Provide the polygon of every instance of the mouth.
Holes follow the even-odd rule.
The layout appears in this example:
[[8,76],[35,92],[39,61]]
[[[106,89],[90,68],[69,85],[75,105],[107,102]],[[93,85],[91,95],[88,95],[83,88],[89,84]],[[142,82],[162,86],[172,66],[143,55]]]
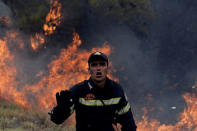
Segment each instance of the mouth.
[[102,78],[102,73],[101,72],[97,72],[96,75],[96,77],[100,78],[101,76]]

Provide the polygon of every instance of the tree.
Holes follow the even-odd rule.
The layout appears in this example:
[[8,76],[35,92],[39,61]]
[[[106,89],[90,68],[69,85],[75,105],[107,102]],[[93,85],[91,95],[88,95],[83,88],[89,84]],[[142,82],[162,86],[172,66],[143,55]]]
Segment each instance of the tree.
[[146,30],[148,26],[152,21],[154,17],[154,13],[152,9],[150,4],[150,0],[88,0],[89,6],[92,12],[95,13],[99,15],[103,15],[113,19],[117,21],[121,24],[127,24],[133,29],[136,31],[138,31],[146,33]]
[[17,25],[15,26],[19,27],[22,31],[29,32],[36,32],[41,30],[43,25],[45,21],[45,17],[49,10],[49,1],[45,0],[40,1],[38,0],[30,1],[32,0],[3,0],[11,9],[13,13],[13,17],[14,16],[16,21],[13,22]]

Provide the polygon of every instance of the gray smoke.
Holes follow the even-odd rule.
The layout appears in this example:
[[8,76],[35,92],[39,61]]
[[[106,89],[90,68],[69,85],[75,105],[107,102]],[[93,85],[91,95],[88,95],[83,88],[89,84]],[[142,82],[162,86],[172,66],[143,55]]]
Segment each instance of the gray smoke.
[[11,12],[9,8],[0,0],[0,10],[1,8],[0,16],[9,16]]
[[[196,57],[197,55],[196,45],[197,37],[197,1],[193,0],[166,0],[164,1],[152,0],[152,4],[155,14],[155,18],[148,32],[146,37],[138,35],[126,24],[120,24],[108,19],[96,16],[95,14],[87,13],[86,16],[87,18],[82,25],[79,30],[80,35],[84,42],[81,47],[82,48],[90,49],[91,47],[100,46],[107,40],[114,49],[109,59],[113,62],[113,65],[118,72],[114,74],[119,78],[120,82],[126,92],[132,107],[135,116],[139,119],[143,114],[142,107],[150,108],[153,107],[156,109],[149,113],[149,116],[157,119],[163,123],[171,123],[176,122],[177,115],[184,110],[184,101],[181,95],[185,92],[193,92],[191,87],[197,75],[197,69],[196,71],[197,61]],[[16,60],[19,67],[22,62],[24,67],[23,69],[28,77],[24,77],[24,83],[31,83],[32,76],[33,76],[43,70],[47,69],[47,65],[50,61],[52,56],[59,53],[62,46],[58,46],[58,42],[60,45],[65,44],[65,41],[54,41],[56,46],[52,46],[47,49],[42,50],[41,52],[37,54],[26,52],[20,52],[21,59]],[[0,0],[0,15],[4,9],[7,13],[10,8],[2,9]],[[150,93],[152,96],[152,101],[147,100]],[[0,37],[3,28],[0,27]],[[64,32],[64,30],[59,29],[59,32]],[[58,37],[64,38],[64,36],[59,35]],[[175,106],[177,109],[170,108]],[[163,111],[159,109],[163,107]]]
[[[85,31],[88,35],[87,45],[95,46],[96,45],[100,45],[106,41],[110,43],[114,50],[110,57],[115,67],[118,71],[116,74],[120,80],[120,83],[126,91],[130,101],[133,106],[134,113],[140,116],[143,114],[140,108],[145,107],[149,108],[154,107],[153,112],[149,113],[149,116],[157,119],[164,123],[172,123],[176,122],[178,114],[183,111],[185,103],[181,95],[187,92],[192,92],[192,85],[197,74],[196,66],[197,62],[196,58],[197,50],[196,52],[197,31],[197,27],[195,23],[197,22],[197,2],[193,0],[186,1],[182,0],[175,0],[173,1],[169,0],[161,1],[153,0],[152,5],[156,17],[148,33],[147,37],[140,37],[135,34],[128,25],[121,25],[102,19],[95,21],[93,16],[89,16],[89,21],[88,30]],[[150,103],[147,99],[147,94],[152,94],[152,100]],[[119,70],[122,66],[125,70]],[[172,108],[176,106],[176,109]]]

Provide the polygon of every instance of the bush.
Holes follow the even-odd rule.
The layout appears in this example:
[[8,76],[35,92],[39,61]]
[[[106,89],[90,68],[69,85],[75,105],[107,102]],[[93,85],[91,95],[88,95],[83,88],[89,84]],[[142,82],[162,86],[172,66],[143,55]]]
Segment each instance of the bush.
[[42,27],[45,21],[45,18],[47,14],[49,11],[49,1],[47,0],[11,0],[4,0],[5,3],[11,8],[16,19],[15,23],[22,31],[29,32],[36,32],[42,30]]
[[117,21],[121,24],[127,24],[133,28],[145,33],[146,31],[146,27],[151,23],[154,18],[154,13],[152,9],[150,4],[150,0],[101,0],[88,0],[91,11],[92,12],[99,15],[103,15],[109,18],[113,19]]

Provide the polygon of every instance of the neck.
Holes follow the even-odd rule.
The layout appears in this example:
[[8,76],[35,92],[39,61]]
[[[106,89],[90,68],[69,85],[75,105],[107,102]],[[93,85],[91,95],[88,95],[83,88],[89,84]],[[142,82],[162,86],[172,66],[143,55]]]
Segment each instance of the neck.
[[92,80],[96,86],[103,88],[104,88],[106,82],[106,78],[102,81],[96,81],[92,79]]

